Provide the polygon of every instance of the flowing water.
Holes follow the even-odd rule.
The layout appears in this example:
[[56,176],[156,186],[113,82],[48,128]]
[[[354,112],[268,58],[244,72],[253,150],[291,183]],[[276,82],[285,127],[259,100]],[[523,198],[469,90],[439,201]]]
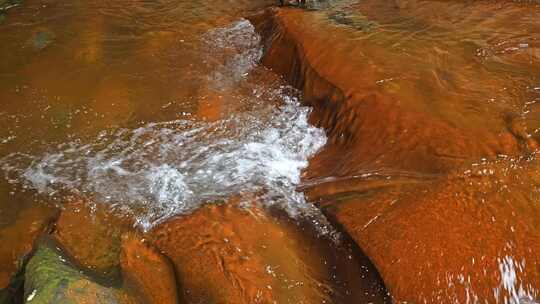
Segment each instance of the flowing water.
[[[316,201],[339,221],[373,260],[393,296],[398,300],[409,303],[525,303],[538,301],[539,261],[537,241],[539,236],[538,155],[540,60],[539,62],[540,7],[536,1],[338,1],[325,10],[306,13],[291,11],[277,13],[278,27],[283,34],[274,36],[265,63],[284,74],[290,82],[303,90],[305,100],[314,107],[313,122],[327,128],[328,144],[311,160],[303,186],[312,201]],[[293,56],[296,52],[302,54],[288,62],[291,68],[277,62],[278,57]]]
[[156,222],[174,215],[187,213],[207,202],[222,200],[236,194],[258,192],[267,197],[264,202],[272,205],[279,204],[292,216],[316,212],[295,189],[300,181],[300,171],[307,166],[307,159],[323,146],[326,140],[323,131],[307,124],[309,109],[300,105],[292,90],[279,81],[268,76],[270,72],[256,66],[262,54],[260,40],[249,21],[241,20],[201,35],[205,49],[211,50],[207,60],[224,60],[215,64],[210,74],[202,76],[207,95],[200,97],[212,107],[220,103],[237,103],[238,110],[226,109],[231,112],[212,122],[190,117],[197,114],[182,112],[189,118],[160,122],[142,123],[133,127],[102,131],[88,142],[78,139],[54,146],[39,156],[22,153],[11,154],[4,159],[3,168],[12,182],[22,178],[25,187],[35,189],[40,193],[51,195],[67,191],[92,196],[97,200],[127,211],[143,210],[137,221],[147,230]]
[[[478,282],[489,281],[491,301],[506,303],[535,300],[537,287],[524,283],[525,268],[538,267],[529,247],[520,259],[522,240],[539,236],[536,164],[540,118],[537,104],[540,100],[540,10],[535,2],[387,1],[308,1],[308,9],[281,9],[290,31],[298,30],[305,59],[340,92],[327,93],[328,99],[344,95],[344,106],[318,105],[316,77],[297,83],[304,75],[280,75],[260,63],[278,66],[291,58],[265,58],[269,43],[248,19],[279,1],[89,0],[82,1],[26,0],[21,3],[9,2],[7,13],[0,20],[0,238],[0,264],[12,266],[12,257],[23,247],[3,244],[23,242],[31,224],[49,216],[75,197],[106,207],[108,211],[133,222],[135,228],[150,234],[180,216],[197,222],[200,216],[222,220],[223,230],[244,231],[246,242],[254,242],[252,234],[268,235],[267,243],[276,247],[270,262],[261,267],[268,276],[286,277],[275,291],[279,303],[312,303],[305,290],[311,289],[321,303],[386,303],[389,298],[370,258],[400,300],[452,303],[477,303],[485,296]],[[242,209],[263,207],[274,221],[257,221],[251,233],[213,209],[233,201]],[[504,221],[504,239],[487,240],[486,253],[466,251],[484,242],[480,240],[460,251],[470,239],[458,239],[473,230],[496,231],[494,224],[483,222],[485,212]],[[181,233],[221,238],[222,232],[187,225]],[[457,217],[443,201],[475,206]],[[454,225],[428,222],[432,216],[465,218]],[[509,203],[474,212],[483,200]],[[477,179],[493,176],[496,192]],[[485,257],[497,265],[492,274],[484,262]],[[533,214],[530,219],[516,219],[516,212]],[[257,246],[254,260],[266,253]],[[432,264],[445,271],[424,269]],[[444,254],[454,254],[458,258],[445,260]],[[315,275],[317,268],[331,269]],[[368,260],[356,244],[369,254]],[[285,234],[287,241],[275,236]]]
[[260,38],[248,21],[239,16],[263,5],[253,8],[246,4],[175,3],[171,2],[126,4],[94,3],[62,4],[54,3],[27,3],[20,13],[15,9],[12,19],[3,24],[3,39],[8,43],[3,45],[2,99],[5,103],[2,112],[2,167],[8,181],[60,201],[66,193],[87,195],[137,216],[139,224],[145,229],[172,215],[188,213],[204,203],[226,199],[234,194],[261,193],[266,204],[279,205],[292,216],[316,212],[295,189],[300,181],[300,171],[307,166],[307,161],[326,141],[323,131],[308,124],[309,109],[300,105],[297,93],[269,71],[257,64],[263,54]]
[[[75,196],[107,207],[113,213],[131,219],[136,227],[147,232],[170,219],[191,214],[207,204],[220,204],[234,197],[244,209],[256,204],[276,213],[276,217],[293,221],[307,229],[304,238],[317,240],[309,246],[325,253],[316,264],[334,263],[328,277],[316,278],[331,289],[336,301],[382,299],[386,296],[375,272],[367,259],[359,255],[361,262],[353,276],[333,271],[353,260],[345,251],[336,253],[332,246],[347,246],[321,212],[296,190],[308,161],[326,142],[325,131],[308,123],[311,108],[301,105],[301,94],[259,63],[264,51],[261,38],[251,23],[243,17],[275,4],[271,1],[167,1],[88,1],[64,3],[56,1],[28,1],[10,10],[6,20],[0,24],[0,80],[2,107],[0,114],[0,167],[3,173],[0,218],[0,227],[7,229],[21,224],[25,211],[44,207],[61,208]],[[278,269],[268,273],[289,284],[279,268],[285,261],[266,265]],[[16,233],[4,233],[2,243],[20,242]],[[313,280],[309,275],[286,289],[294,290]],[[17,254],[19,247],[5,248],[7,257]],[[290,294],[288,302],[297,300],[306,301],[299,295]],[[47,209],[41,213],[45,218],[51,212]]]

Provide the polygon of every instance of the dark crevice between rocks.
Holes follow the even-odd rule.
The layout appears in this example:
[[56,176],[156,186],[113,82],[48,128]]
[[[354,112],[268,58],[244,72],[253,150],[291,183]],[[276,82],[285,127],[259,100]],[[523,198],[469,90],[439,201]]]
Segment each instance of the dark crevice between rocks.
[[[284,78],[291,85],[304,93],[309,86],[306,82],[312,79],[317,79],[318,85],[326,88],[312,94],[315,98],[302,101],[312,107],[314,112],[310,122],[319,127],[323,127],[326,131],[330,141],[336,143],[345,144],[353,140],[353,131],[347,129],[350,124],[343,124],[342,121],[352,121],[356,119],[355,113],[346,109],[342,110],[343,106],[347,97],[338,87],[320,75],[313,69],[301,62],[302,55],[304,51],[299,49],[299,45],[291,41],[288,45],[295,55],[283,61],[283,64],[274,62],[270,64],[263,59],[263,64],[270,67]],[[369,192],[378,191],[382,188],[388,187],[388,185],[379,185],[366,188],[364,193],[353,191],[334,194],[332,197],[319,197],[314,199],[307,198],[316,204],[322,211],[339,234],[341,243],[349,254],[354,256],[353,260],[357,262],[357,266],[366,271],[372,277],[366,280],[370,284],[374,294],[383,293],[383,303],[392,303],[391,297],[375,265],[348,233],[331,212],[325,212],[325,202],[331,200],[334,204],[342,196],[369,195]],[[266,54],[276,40],[288,39],[279,28],[278,21],[274,20],[272,8],[261,13],[247,17],[263,38],[264,53]],[[313,225],[299,221],[296,224],[305,230],[313,230]],[[283,218],[287,217],[278,213],[278,217]],[[307,233],[315,234],[318,232],[312,231]],[[309,185],[304,190],[309,191]]]
[[336,289],[332,297],[333,303],[351,303],[350,293],[355,293],[364,296],[355,298],[356,303],[392,304],[392,299],[376,267],[371,260],[350,236],[338,221],[337,221],[329,214],[325,214],[331,226],[334,231],[329,234],[321,234],[312,218],[304,217],[293,219],[286,213],[282,210],[278,208],[270,208],[270,213],[274,219],[288,225],[296,226],[303,234],[303,241],[302,245],[307,251],[324,253],[322,254],[330,259],[326,262],[334,267],[334,273],[330,275],[335,281]]
[[19,270],[13,277],[10,282],[9,286],[2,290],[0,290],[0,304],[22,304],[24,301],[24,273],[26,264],[29,258],[25,258],[23,265]]
[[324,208],[320,209],[334,228],[340,233],[342,242],[346,245],[348,249],[354,256],[356,260],[361,261],[359,266],[372,276],[372,286],[373,290],[384,294],[384,304],[390,304],[395,302],[388,290],[380,273],[376,266],[352,237],[348,233],[345,228],[333,214]]
[[[344,106],[346,102],[351,96],[346,96],[338,86],[332,83],[330,80],[323,77],[314,69],[303,63],[301,59],[305,51],[300,48],[302,46],[292,41],[286,44],[291,48],[290,52],[295,54],[280,62],[266,62],[263,56],[263,64],[272,68],[272,70],[283,77],[291,85],[306,94],[306,90],[310,89],[310,85],[309,81],[316,82],[319,87],[324,87],[313,94],[312,98],[304,99],[303,102],[312,108],[313,112],[310,118],[310,122],[318,127],[323,127],[326,131],[330,141],[337,143],[347,143],[353,140],[354,131],[347,128],[352,124],[345,124],[343,121],[351,122],[357,118],[354,112],[347,110]],[[280,26],[274,18],[272,8],[261,13],[247,17],[263,38],[263,51],[266,54],[275,41],[284,40],[288,39],[279,28]]]

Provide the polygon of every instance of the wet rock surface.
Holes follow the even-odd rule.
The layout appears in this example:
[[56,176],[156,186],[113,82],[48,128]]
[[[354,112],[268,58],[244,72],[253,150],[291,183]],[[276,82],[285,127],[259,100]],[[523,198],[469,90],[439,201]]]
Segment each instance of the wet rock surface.
[[197,303],[201,301],[215,303],[348,303],[360,299],[375,303],[390,303],[385,287],[370,261],[348,239],[319,239],[318,233],[308,222],[300,226],[284,214],[271,215],[259,207],[242,208],[234,201],[221,205],[208,205],[190,215],[173,218],[144,234],[127,227],[104,208],[84,200],[74,200],[67,203],[57,221],[55,231],[49,235],[45,233],[35,244],[29,260],[21,270],[24,287],[16,291],[24,291],[25,303]]
[[[386,295],[382,284],[368,262],[362,261],[351,253],[340,267],[337,260],[340,253],[329,250],[325,251],[300,233],[296,227],[281,223],[271,218],[262,210],[256,207],[241,209],[232,204],[218,206],[210,205],[203,207],[190,216],[174,218],[164,223],[151,232],[152,238],[157,247],[172,260],[176,270],[181,298],[186,303],[349,303],[355,299],[364,299],[373,303],[387,303]],[[333,281],[327,281],[327,277],[333,277]]]
[[15,276],[23,264],[25,257],[32,251],[33,243],[37,237],[51,229],[51,224],[57,215],[56,211],[52,208],[47,207],[42,205],[38,205],[21,211],[16,217],[13,223],[5,227],[0,228],[0,238],[4,245],[0,246],[0,290],[9,287],[11,279],[16,279]]
[[[382,182],[377,186],[356,192],[352,195],[336,194],[318,198],[327,214],[343,225],[346,229],[374,261],[392,294],[396,300],[414,302],[424,300],[430,303],[464,303],[470,298],[496,303],[515,303],[519,298],[534,299],[537,295],[537,287],[540,279],[538,270],[540,259],[538,255],[540,234],[537,220],[540,210],[535,202],[539,197],[528,189],[538,188],[537,161],[532,164],[515,164],[521,168],[519,173],[508,169],[509,163],[505,161],[497,164],[487,164],[476,167],[466,174],[457,174],[430,182],[394,184]],[[528,175],[524,175],[521,166],[527,167]]]
[[134,233],[127,233],[122,236],[121,266],[123,274],[124,285],[141,297],[146,299],[147,303],[161,303],[165,304],[170,303],[174,304],[179,303],[177,291],[177,284],[173,266],[168,258],[160,253],[141,235]]
[[[393,56],[381,46],[371,46],[350,39],[355,30],[328,25],[325,17],[309,14],[299,10],[285,9],[252,18],[267,39],[267,48],[263,63],[282,75],[303,92],[304,101],[315,109],[311,121],[326,128],[331,144],[312,161],[308,174],[315,176],[345,176],[357,174],[363,171],[386,169],[417,172],[429,174],[447,172],[471,159],[495,156],[499,154],[516,155],[523,151],[501,120],[492,129],[469,121],[464,122],[453,116],[442,116],[433,110],[426,99],[439,97],[426,95],[433,92],[434,88],[427,93],[418,88],[408,88],[412,83],[392,83],[387,60],[396,60],[395,66],[399,67],[400,54]],[[336,46],[328,49],[327,44]],[[374,52],[388,53],[383,55]]]
[[82,200],[78,200],[65,205],[56,223],[55,228],[54,235],[62,245],[65,251],[76,260],[84,267],[100,275],[107,276],[113,276],[118,275],[120,262],[121,244],[121,237],[123,232],[128,230],[128,226],[113,215],[103,206],[97,206],[93,203]]
[[101,285],[95,282],[72,265],[53,242],[49,240],[39,244],[35,252],[26,267],[25,274],[25,303],[42,303],[44,304],[55,303],[137,303],[123,292],[118,289]]
[[[399,5],[374,1],[352,2],[340,12],[306,12],[293,9],[273,10],[251,18],[266,40],[265,64],[282,75],[303,92],[305,102],[314,107],[311,120],[326,129],[330,142],[310,163],[302,189],[311,201],[317,203],[334,222],[344,228],[374,262],[396,303],[465,303],[470,302],[511,303],[537,299],[539,286],[538,221],[537,172],[535,123],[539,113],[527,105],[538,96],[529,89],[536,82],[535,47],[509,50],[493,57],[483,57],[466,45],[472,27],[479,32],[474,41],[481,47],[517,34],[516,30],[501,33],[488,31],[505,23],[504,18],[515,18],[523,27],[522,40],[535,41],[536,24],[529,21],[539,13],[534,8],[512,4],[503,4],[399,1]],[[507,104],[479,104],[472,98],[482,99],[479,93],[505,100]],[[476,24],[486,11],[497,11],[501,14],[480,25]],[[513,81],[520,81],[528,85],[513,87],[513,91],[492,89],[510,86]],[[425,40],[400,39],[400,35],[416,35],[417,30]],[[509,66],[521,73],[510,73]]]
[[[0,192],[0,240],[11,245],[0,249],[0,287],[11,297],[24,282],[24,300],[29,303],[159,303],[390,303],[379,271],[396,303],[503,303],[534,302],[538,296],[539,277],[538,142],[539,116],[539,15],[534,1],[366,1],[338,1],[324,10],[276,9],[251,18],[264,38],[264,64],[302,91],[305,103],[313,107],[311,122],[326,129],[329,144],[311,161],[300,188],[346,234],[341,243],[322,237],[314,227],[319,224],[258,207],[239,208],[236,203],[205,205],[191,213],[161,221],[145,235],[134,229],[132,219],[119,219],[99,202],[57,200],[62,209],[52,236],[59,246],[34,242],[39,234],[48,234],[57,211]],[[116,207],[133,207],[130,194],[144,194],[145,201],[135,207],[153,209],[156,196],[163,207],[190,191],[181,181],[201,177],[207,167],[186,172],[181,154],[207,155],[204,149],[187,152],[197,139],[184,146],[170,137],[194,134],[177,130],[194,121],[217,123],[234,116],[230,123],[251,127],[249,120],[235,120],[251,107],[259,108],[277,97],[259,99],[277,79],[262,69],[250,73],[259,57],[259,40],[248,21],[238,18],[275,2],[237,1],[238,7],[216,2],[161,1],[155,2],[30,2],[1,25],[0,97],[4,102],[0,116],[0,155],[24,154],[1,164],[13,180],[55,197],[61,184],[77,188],[64,190],[88,194],[105,188],[123,199],[108,201]],[[242,160],[229,172],[218,166],[211,167],[236,182],[245,165],[261,166],[249,158],[270,157],[272,169],[290,166],[279,157],[285,147],[272,145],[279,136],[298,129],[274,129],[273,122],[262,147],[253,155],[228,154]],[[126,183],[126,172],[137,183],[147,168],[152,167],[150,195],[143,184]],[[93,144],[92,162],[76,162],[89,153],[85,138],[105,139]],[[87,179],[97,163],[101,166],[97,184]],[[211,194],[213,179],[194,191]],[[141,130],[172,122],[171,127],[148,133]],[[67,143],[55,154],[45,153],[60,142]],[[203,141],[212,137],[216,123],[205,131]],[[303,162],[306,157],[293,154],[287,161]],[[0,0],[0,13],[13,2]],[[281,125],[299,115],[292,117],[278,115]],[[212,158],[194,158],[186,162],[209,162]],[[271,184],[281,190],[283,178]],[[238,85],[247,78],[256,85]],[[231,36],[239,45],[226,45]]]

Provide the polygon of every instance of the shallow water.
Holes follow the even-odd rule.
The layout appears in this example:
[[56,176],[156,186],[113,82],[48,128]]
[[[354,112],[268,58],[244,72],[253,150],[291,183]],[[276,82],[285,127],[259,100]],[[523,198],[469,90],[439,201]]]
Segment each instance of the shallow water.
[[[129,213],[137,212],[139,224],[147,230],[156,222],[171,216],[192,211],[202,204],[245,192],[264,192],[269,204],[280,204],[294,216],[311,208],[294,188],[300,182],[300,171],[307,166],[307,158],[315,153],[325,142],[324,132],[307,124],[309,109],[300,106],[295,93],[270,72],[257,65],[262,53],[260,38],[248,20],[235,17],[242,12],[247,15],[249,6],[237,11],[223,3],[218,7],[202,3],[200,8],[192,3],[142,3],[125,12],[120,4],[88,3],[78,5],[42,4],[31,19],[38,19],[41,14],[54,19],[35,23],[45,23],[47,28],[18,25],[18,20],[6,21],[4,34],[13,34],[10,28],[22,29],[17,38],[24,35],[26,28],[32,28],[21,49],[29,52],[30,63],[5,67],[4,92],[15,94],[3,99],[9,102],[2,113],[4,128],[2,166],[9,182],[52,196],[61,201],[66,192],[89,196]],[[66,30],[62,23],[70,19],[93,26],[102,22],[99,29]],[[6,55],[17,48],[13,44],[2,47]],[[80,70],[62,79],[56,75],[72,73],[72,67]],[[80,52],[84,58],[65,57]],[[87,77],[96,77],[97,83],[88,82]],[[33,106],[33,111],[23,111],[24,106]],[[21,13],[30,14],[32,6]],[[54,60],[66,62],[55,65]],[[55,12],[69,15],[56,16]]]
[[[225,227],[247,233],[229,220],[237,218],[250,225],[250,220],[236,214],[221,217],[220,205],[233,199],[243,208],[261,204],[278,224],[252,224],[257,233],[238,240],[240,248],[250,241],[279,246],[282,233],[298,237],[304,249],[294,241],[284,242],[289,251],[258,249],[254,252],[276,262],[281,257],[296,257],[281,264],[286,274],[305,279],[306,287],[320,281],[317,291],[335,288],[334,302],[387,301],[377,274],[362,281],[365,273],[349,269],[351,264],[373,270],[371,262],[353,245],[356,258],[349,260],[344,250],[332,250],[333,246],[349,248],[350,240],[336,231],[344,228],[376,263],[381,273],[396,290],[413,286],[409,293],[432,300],[446,294],[448,303],[493,294],[493,301],[517,303],[521,297],[533,300],[538,289],[525,281],[527,270],[538,265],[523,240],[538,240],[538,224],[535,218],[520,219],[515,213],[538,215],[538,182],[535,172],[538,148],[540,85],[540,8],[534,2],[442,1],[311,1],[308,10],[283,9],[305,38],[307,59],[344,91],[339,94],[352,99],[339,110],[305,98],[292,85],[309,92],[310,78],[303,87],[294,82],[305,75],[283,75],[290,83],[261,64],[267,44],[247,18],[278,1],[82,1],[70,2],[29,0],[9,10],[0,24],[0,171],[0,225],[7,240],[16,240],[19,233],[28,235],[23,226],[47,217],[75,196],[110,208],[110,212],[133,220],[136,227],[148,232],[161,225],[193,230],[193,237],[220,242],[221,231],[191,228],[219,217]],[[319,252],[309,261],[332,270],[323,277],[312,277],[309,270],[297,272],[297,250],[308,256],[310,249]],[[446,202],[454,203],[469,223],[430,222],[431,217],[456,216]],[[429,271],[416,281],[416,273],[426,272],[424,256],[414,254],[421,247],[442,271]],[[474,242],[460,238],[479,229],[492,232],[493,239]],[[487,275],[488,266],[474,262],[485,249],[495,269]],[[267,228],[276,233],[266,241],[256,238]],[[480,163],[488,171],[505,173],[471,174]],[[362,297],[359,286],[372,286],[371,296]],[[169,224],[178,216],[186,216],[188,224]],[[333,227],[314,202],[335,220]],[[492,224],[483,213],[489,214],[504,224]],[[300,297],[285,287],[281,296]],[[213,253],[229,245],[209,246]],[[444,260],[443,254],[454,254],[455,260]],[[520,168],[522,162],[531,163],[528,169]],[[439,238],[450,240],[447,248]],[[511,169],[512,179],[505,175]]]
[[308,124],[309,109],[300,105],[293,90],[285,86],[262,68],[255,69],[262,52],[259,38],[249,21],[242,20],[206,33],[201,37],[216,56],[208,56],[214,60],[223,59],[207,77],[208,91],[215,95],[208,102],[210,107],[223,102],[238,102],[237,112],[229,105],[226,110],[231,112],[211,122],[194,118],[142,124],[133,129],[123,128],[112,131],[103,131],[88,143],[80,139],[58,145],[42,155],[34,156],[25,153],[11,154],[3,160],[3,168],[12,182],[20,182],[42,194],[53,195],[67,192],[92,196],[97,201],[110,203],[115,208],[133,213],[133,210],[143,210],[137,221],[145,230],[150,229],[155,223],[173,215],[189,213],[204,203],[226,199],[232,195],[263,192],[269,205],[281,205],[292,216],[316,212],[295,189],[300,181],[300,171],[307,166],[307,158],[315,153],[326,141],[324,132]]
[[393,1],[350,1],[344,2],[325,16],[338,27],[350,29],[348,39],[355,41],[355,48],[363,49],[360,56],[368,58],[364,70],[372,72],[375,78],[368,80],[386,92],[402,100],[407,106],[444,120],[475,133],[478,129],[500,132],[515,121],[527,121],[523,136],[535,137],[539,121],[537,105],[540,68],[538,64],[539,57],[540,26],[537,21],[539,12],[537,2],[516,3],[511,1],[492,3],[485,1],[466,3],[458,1],[431,1],[397,0]]
[[[325,10],[303,13],[293,10],[277,12],[275,19],[282,34],[268,37],[273,43],[264,62],[284,74],[290,82],[304,91],[304,100],[315,109],[310,121],[327,129],[328,144],[311,159],[302,187],[311,201],[317,201],[323,210],[334,217],[374,261],[391,293],[399,301],[416,303],[517,303],[521,301],[538,301],[539,263],[537,240],[540,236],[538,222],[539,210],[537,170],[538,158],[538,89],[540,72],[538,43],[540,10],[537,2],[531,1],[342,1]],[[277,61],[285,54],[294,58],[284,64]]]
[[[283,261],[275,260],[265,267],[290,267],[276,278],[282,281],[282,293],[301,300],[303,294],[287,284],[290,275],[303,280],[293,283],[301,290],[315,294],[331,292],[335,296],[323,296],[338,302],[355,300],[383,302],[386,295],[379,278],[369,261],[355,247],[354,260],[346,249],[336,251],[332,247],[349,247],[318,209],[306,200],[303,193],[296,190],[309,159],[326,143],[325,132],[307,122],[311,109],[301,105],[301,95],[277,75],[259,64],[263,51],[262,41],[252,24],[243,17],[274,4],[273,1],[223,1],[218,3],[199,1],[120,2],[90,1],[63,3],[55,1],[29,1],[10,10],[7,19],[0,24],[0,57],[0,99],[3,103],[0,113],[0,167],[2,171],[0,227],[5,228],[25,226],[25,210],[37,210],[47,217],[52,211],[35,208],[61,208],[76,197],[110,208],[110,212],[131,219],[136,227],[147,232],[177,216],[189,217],[200,208],[212,204],[220,205],[234,197],[241,208],[260,205],[293,223],[292,228],[273,228],[280,234],[300,229],[316,231],[304,236],[307,247],[302,249],[304,256],[312,246],[321,252],[298,270],[297,260]],[[329,269],[326,274],[312,279],[310,268],[320,264]],[[279,240],[259,241],[280,247]],[[275,256],[296,256],[294,251]],[[6,233],[5,242],[17,238]],[[264,250],[256,253],[254,258],[266,254]]]

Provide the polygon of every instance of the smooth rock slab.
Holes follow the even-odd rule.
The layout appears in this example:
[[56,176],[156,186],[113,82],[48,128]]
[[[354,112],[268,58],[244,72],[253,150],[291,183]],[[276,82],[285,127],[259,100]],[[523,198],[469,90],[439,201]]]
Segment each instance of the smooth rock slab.
[[342,263],[336,262],[342,253],[336,250],[337,244],[330,243],[325,246],[316,245],[323,240],[312,239],[299,226],[279,220],[258,207],[241,208],[232,202],[222,205],[207,205],[189,215],[175,217],[161,224],[149,233],[155,246],[171,259],[174,265],[178,281],[179,294],[183,303],[218,303],[237,304],[268,303],[386,303],[386,290],[371,264],[362,264],[357,256],[352,253],[344,254]]
[[72,256],[83,266],[103,276],[114,275],[117,271],[120,263],[121,241],[121,235],[126,229],[122,222],[116,217],[109,213],[106,207],[87,202],[81,200],[68,203],[66,203],[56,223],[56,229],[54,235],[62,245],[70,256]]
[[172,219],[157,227],[153,232],[156,246],[173,261],[182,291],[181,296],[186,303],[270,303],[287,303],[285,299],[298,300],[303,299],[310,303],[321,302],[327,299],[325,287],[321,288],[318,281],[305,271],[307,261],[302,260],[294,246],[294,240],[287,240],[286,231],[273,222],[260,210],[242,210],[236,206],[222,205],[220,206],[206,206],[191,215]]
[[177,285],[173,266],[168,258],[160,253],[146,240],[140,235],[133,233],[127,233],[122,236],[122,241],[121,264],[125,285],[129,287],[148,300],[148,303],[173,304],[178,304]]
[[469,170],[431,181],[391,184],[375,183],[375,187],[351,194],[329,192],[326,196],[319,193],[318,200],[323,202],[323,210],[341,224],[373,261],[397,303],[487,303],[518,303],[520,299],[536,300],[539,295],[540,277],[540,181],[538,161],[504,161],[473,166]]

